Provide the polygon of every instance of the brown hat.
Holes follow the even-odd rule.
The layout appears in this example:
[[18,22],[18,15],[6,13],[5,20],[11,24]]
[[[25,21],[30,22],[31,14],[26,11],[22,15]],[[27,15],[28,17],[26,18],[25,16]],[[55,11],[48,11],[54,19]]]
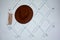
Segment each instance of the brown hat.
[[32,8],[27,5],[22,5],[18,7],[15,13],[15,19],[20,23],[25,24],[29,22],[32,18],[33,16],[33,12]]

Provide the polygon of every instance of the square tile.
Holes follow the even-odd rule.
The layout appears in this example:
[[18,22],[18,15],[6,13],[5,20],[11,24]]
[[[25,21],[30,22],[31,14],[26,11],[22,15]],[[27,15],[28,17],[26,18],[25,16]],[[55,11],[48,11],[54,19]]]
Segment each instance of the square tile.
[[50,25],[48,21],[45,20],[41,27],[45,32],[49,26]]

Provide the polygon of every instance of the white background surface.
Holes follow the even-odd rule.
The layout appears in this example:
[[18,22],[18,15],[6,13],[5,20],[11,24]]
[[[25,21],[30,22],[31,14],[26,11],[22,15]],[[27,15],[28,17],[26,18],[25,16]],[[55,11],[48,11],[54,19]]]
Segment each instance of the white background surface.
[[[20,2],[19,0],[0,0],[0,40],[60,40],[60,0],[48,0],[46,1],[46,0],[21,0]],[[28,23],[27,24],[21,24],[17,22],[14,17],[15,11],[17,7],[21,5],[24,5],[24,4],[29,5],[33,9],[34,12],[33,19]],[[8,19],[8,12],[9,12],[9,8],[12,9],[10,12],[11,13],[13,14],[13,22],[12,22],[12,25],[7,25],[8,22],[7,21],[8,21],[7,19]],[[16,4],[18,2],[17,6]],[[14,10],[13,7],[14,7]],[[43,5],[43,4],[45,4]],[[16,6],[15,5],[16,5]],[[14,6],[15,6],[15,7]],[[15,24],[16,23],[16,24]]]

